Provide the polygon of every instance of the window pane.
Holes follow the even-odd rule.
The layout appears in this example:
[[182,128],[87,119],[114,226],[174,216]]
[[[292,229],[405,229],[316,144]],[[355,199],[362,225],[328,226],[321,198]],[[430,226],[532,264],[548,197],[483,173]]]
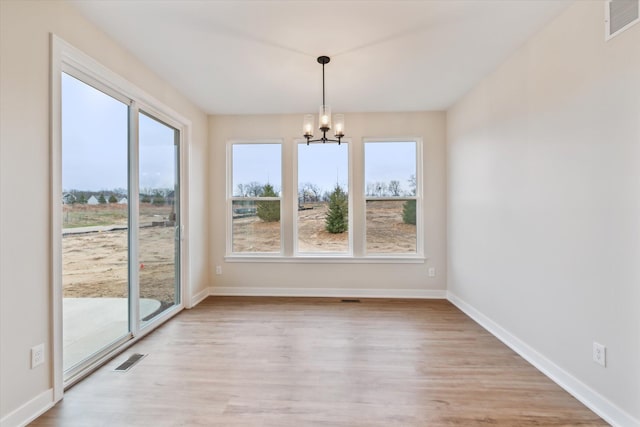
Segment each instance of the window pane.
[[233,197],[259,197],[262,189],[266,184],[271,184],[278,197],[281,190],[281,144],[253,144],[233,144],[232,158],[233,162],[232,167],[233,174],[232,183],[232,193]]
[[128,156],[128,106],[63,72],[62,78],[62,205],[63,213],[62,236],[63,328],[63,369],[67,371],[127,334],[129,330],[128,313]]
[[416,142],[370,142],[365,144],[365,193],[367,197],[393,197],[412,196],[416,194]]
[[320,252],[343,253],[349,252],[348,207],[348,145],[344,143],[340,145],[334,144],[300,144],[298,148],[298,213],[297,217],[298,237],[298,252]]
[[416,253],[417,234],[416,229],[416,200],[369,200],[366,204],[366,229],[367,253],[401,254]]
[[232,205],[232,252],[277,253],[281,252],[280,200],[255,200],[260,197],[277,198],[281,197],[281,144],[275,143],[241,143],[232,145],[232,196],[247,198],[247,200],[233,200]]
[[234,253],[245,252],[272,253],[279,253],[281,249],[280,204],[280,200],[267,200],[263,201],[255,200],[234,200],[232,203],[232,225],[233,229],[232,234],[233,246],[232,250]]
[[179,303],[179,230],[178,142],[179,131],[144,114],[139,112],[139,180],[140,190],[138,248],[139,262],[139,314],[143,325],[150,321],[166,310]]

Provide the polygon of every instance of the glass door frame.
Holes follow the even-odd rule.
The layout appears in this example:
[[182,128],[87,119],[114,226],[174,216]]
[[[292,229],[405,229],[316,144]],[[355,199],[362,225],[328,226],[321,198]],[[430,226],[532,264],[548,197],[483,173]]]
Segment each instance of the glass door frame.
[[[135,316],[132,329],[139,331],[153,326],[158,318],[162,318],[166,313],[183,304],[182,282],[181,278],[182,270],[182,251],[183,241],[182,226],[181,185],[182,181],[181,176],[181,147],[182,131],[165,117],[161,118],[162,114],[153,113],[148,110],[149,105],[143,107],[138,106],[136,113],[135,122],[137,142],[136,147],[130,147],[130,162],[135,163],[140,169],[139,117],[143,115],[175,131],[173,141],[175,157],[174,161],[175,171],[174,178],[179,185],[174,185],[174,199],[176,203],[176,221],[174,227],[174,244],[177,245],[178,255],[175,259],[174,269],[174,305],[163,311],[148,321],[143,321],[140,312],[140,277],[138,268],[130,270],[130,283],[135,284],[135,292],[138,297],[137,301],[130,301],[130,313]],[[139,179],[140,173],[136,173],[136,182],[130,182],[130,186],[135,184],[136,194],[135,214],[133,210],[129,211],[131,216],[136,218],[135,228],[137,237],[130,242],[130,249],[135,245],[135,263],[130,264],[136,266],[140,265],[139,257],[140,253],[140,240],[139,236],[140,228],[140,186]],[[134,119],[130,116],[130,122]],[[176,249],[174,245],[174,255]]]
[[[134,337],[134,326],[131,321],[132,303],[136,294],[131,281],[131,268],[132,256],[136,253],[132,250],[131,242],[135,240],[134,231],[132,227],[132,219],[131,210],[133,205],[128,202],[127,207],[127,300],[127,332],[115,340],[94,353],[87,355],[87,357],[63,372],[65,384],[74,383],[77,376],[83,377],[83,373],[87,367],[93,364],[102,357],[120,347]],[[95,78],[67,64],[63,64],[60,75],[61,79],[63,73],[94,89],[98,90],[107,96],[126,105],[127,109],[127,148],[126,152],[127,160],[127,187],[131,186],[132,178],[135,174],[131,167],[130,153],[135,141],[131,124],[131,118],[134,102]],[[53,200],[58,205],[54,209],[61,209],[59,195],[54,193]],[[133,195],[128,187],[127,197],[130,201]],[[61,156],[64,148],[61,144],[59,151]],[[60,132],[64,131],[61,125]],[[61,91],[61,101],[63,95]]]
[[[186,296],[190,294],[188,270],[188,248],[185,242],[187,227],[183,218],[188,218],[188,155],[188,143],[190,136],[190,121],[152,97],[131,83],[100,64],[93,59],[55,35],[51,33],[50,42],[51,53],[50,96],[51,182],[51,268],[52,296],[51,314],[53,329],[50,351],[52,362],[54,403],[62,399],[64,390],[83,378],[185,308]],[[62,289],[62,211],[60,203],[62,191],[62,162],[61,81],[63,72],[107,94],[129,106],[128,190],[129,216],[129,333],[89,359],[82,370],[69,369],[71,375],[66,380],[63,366]],[[138,257],[139,171],[138,114],[143,113],[178,130],[177,168],[179,213],[177,226],[179,253],[176,260],[180,290],[177,303],[157,316],[142,327],[139,313],[139,285],[137,269],[130,267],[137,265]]]

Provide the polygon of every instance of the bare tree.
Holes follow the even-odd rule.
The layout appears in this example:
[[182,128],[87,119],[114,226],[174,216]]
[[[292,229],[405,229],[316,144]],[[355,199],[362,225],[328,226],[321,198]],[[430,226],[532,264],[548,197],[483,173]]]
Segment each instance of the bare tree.
[[416,195],[416,193],[417,183],[415,174],[411,174],[408,180],[410,191],[409,195]]
[[235,195],[236,196],[242,197],[246,197],[247,196],[245,188],[245,186],[241,183],[237,185],[237,189]]
[[262,195],[263,189],[263,185],[262,185],[258,182],[253,181],[248,184],[245,185],[245,190],[248,197],[259,197]]
[[321,189],[316,185],[310,182],[306,182],[301,185],[300,190],[300,195],[305,203],[307,201],[312,202],[319,202],[321,195]]
[[399,181],[395,180],[391,180],[388,185],[388,190],[391,196],[400,196],[401,194],[401,186]]
[[128,194],[127,190],[124,188],[119,187],[114,189],[113,188],[113,193],[119,197],[126,197]]
[[367,183],[367,196],[379,197],[388,196],[388,186],[386,183],[377,181],[378,182],[373,182]]
[[366,193],[365,191],[366,196],[374,196],[375,194],[375,187],[374,183],[370,182],[367,182],[366,185]]
[[306,203],[308,200],[310,196],[311,195],[307,193],[304,187],[304,185],[301,185],[299,188],[298,193],[299,203],[302,204]]
[[144,195],[149,196],[153,195],[154,191],[154,189],[150,187],[145,187],[140,189],[140,195]]
[[300,185],[298,192],[299,202],[301,203],[312,202],[316,202],[320,201],[321,197],[321,189],[316,185],[312,183],[308,182]]
[[264,186],[258,182],[254,181],[247,184],[237,184],[236,189],[233,196],[240,197],[261,197],[264,191]]
[[321,194],[321,190],[319,186],[316,185],[311,183],[307,183],[306,186],[307,191],[312,195],[313,201],[318,202],[320,199]]

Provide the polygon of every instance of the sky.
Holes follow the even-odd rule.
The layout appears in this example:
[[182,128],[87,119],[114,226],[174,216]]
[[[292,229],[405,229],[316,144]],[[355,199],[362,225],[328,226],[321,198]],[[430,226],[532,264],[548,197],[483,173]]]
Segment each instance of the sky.
[[[63,73],[62,78],[62,182],[64,192],[72,189],[88,191],[112,190],[118,188],[127,188],[128,152],[128,109],[127,105]],[[161,189],[174,187],[176,170],[174,137],[176,130],[145,115],[139,114],[139,171],[140,188]]]
[[335,143],[319,143],[306,145],[306,143],[298,144],[298,180],[299,186],[305,183],[311,183],[319,187],[322,193],[333,190],[338,183],[343,190],[348,191],[349,176],[348,173],[348,144],[346,143],[339,145]]
[[[128,151],[128,109],[127,105],[63,73],[62,78],[62,170],[63,190],[100,191],[127,187]],[[158,189],[173,188],[176,174],[176,151],[174,141],[176,130],[143,114],[139,114],[139,175],[141,189]],[[322,193],[333,189],[337,183],[344,189],[348,189],[348,143],[311,144],[301,143],[298,147],[298,184],[311,183],[319,187]],[[380,182],[399,181],[403,192],[410,192],[409,178],[416,173],[416,142],[393,142],[373,142],[365,144],[365,185],[370,182]],[[263,185],[270,182],[278,192],[282,189],[282,153],[280,144],[233,144],[232,181],[233,191],[237,194],[237,185],[257,182]]]
[[412,190],[409,180],[411,176],[416,174],[416,142],[403,142],[399,141],[390,143],[378,142],[367,143],[365,146],[365,190],[368,183],[382,182],[387,183],[394,180],[399,182],[401,191],[409,194]]
[[[338,145],[334,143],[312,144],[300,143],[298,147],[298,189],[304,183],[311,183],[319,187],[322,193],[334,189],[337,182],[343,189],[348,189],[348,143]],[[411,192],[409,178],[416,173],[416,142],[397,142],[373,142],[365,144],[365,183],[398,181],[403,192]],[[279,144],[253,143],[234,144],[233,148],[232,183],[234,195],[238,196],[238,184],[246,185],[252,182],[263,184],[271,183],[277,190],[281,189],[281,148]]]
[[[346,144],[329,144],[299,144],[298,151],[298,183],[312,182],[324,191],[328,191],[334,188],[337,182],[345,189],[348,185],[348,148]],[[232,156],[233,160],[232,170],[234,195],[238,195],[238,184],[246,184],[251,182],[270,183],[278,190],[282,189],[281,172],[281,148],[279,144],[261,144],[249,143],[247,144],[234,144]]]

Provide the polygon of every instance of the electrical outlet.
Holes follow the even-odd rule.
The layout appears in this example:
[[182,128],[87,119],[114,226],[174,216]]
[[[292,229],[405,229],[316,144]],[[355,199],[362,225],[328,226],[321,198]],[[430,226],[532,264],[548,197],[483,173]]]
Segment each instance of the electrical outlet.
[[606,347],[603,345],[596,342],[593,342],[593,361],[605,367],[606,367]]
[[436,271],[435,267],[430,267],[428,270],[428,276],[431,277],[435,277],[436,275]]
[[216,266],[215,271],[217,276],[218,275],[222,275],[222,267],[220,266]]
[[31,348],[31,369],[33,369],[38,366],[44,363],[45,354],[44,353],[44,344],[40,344]]

